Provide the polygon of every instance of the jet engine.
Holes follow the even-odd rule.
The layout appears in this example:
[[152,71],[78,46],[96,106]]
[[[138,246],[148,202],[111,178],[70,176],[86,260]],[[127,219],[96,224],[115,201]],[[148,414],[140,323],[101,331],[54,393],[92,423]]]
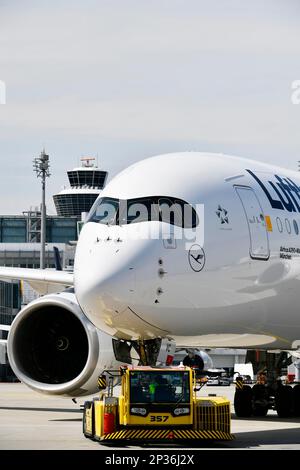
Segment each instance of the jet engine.
[[36,391],[48,394],[75,397],[91,394],[97,392],[97,376],[105,369],[115,368],[119,363],[115,360],[112,345],[112,338],[99,330],[91,323],[83,313],[72,291],[65,291],[61,293],[47,295],[30,303],[15,317],[9,333],[7,348],[10,365],[19,379],[28,386]]

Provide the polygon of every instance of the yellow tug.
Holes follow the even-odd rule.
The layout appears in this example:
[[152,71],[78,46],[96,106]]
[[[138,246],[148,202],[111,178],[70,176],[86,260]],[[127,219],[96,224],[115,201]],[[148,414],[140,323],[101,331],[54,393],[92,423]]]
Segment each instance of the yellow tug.
[[[196,378],[194,370],[188,367],[178,367],[156,368],[145,366],[133,367],[121,367],[119,371],[107,371],[98,378],[98,385],[100,390],[108,389],[105,395],[92,401],[86,401],[84,405],[83,424],[83,432],[86,437],[106,443],[117,441],[127,443],[148,442],[165,443],[207,439],[214,440],[233,440],[230,427],[230,403],[227,398],[214,396],[202,397],[197,397],[196,393],[201,387],[197,388]],[[117,376],[121,376],[121,393],[119,397],[113,397],[113,386]]]

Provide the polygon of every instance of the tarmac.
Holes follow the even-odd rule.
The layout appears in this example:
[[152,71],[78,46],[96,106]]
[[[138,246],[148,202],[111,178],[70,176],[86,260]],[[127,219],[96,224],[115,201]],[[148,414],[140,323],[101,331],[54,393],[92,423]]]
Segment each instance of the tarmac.
[[[53,397],[37,393],[20,383],[0,383],[0,450],[99,450],[103,449],[110,450],[115,448],[105,446],[85,438],[82,433],[82,411],[79,406],[84,403],[85,399],[78,400],[77,404],[66,398]],[[232,432],[235,436],[234,441],[224,442],[215,442],[199,441],[196,446],[193,442],[188,449],[263,449],[274,450],[293,449],[300,450],[300,418],[293,418],[279,419],[275,411],[270,411],[265,418],[252,418],[246,419],[236,418],[232,407]],[[231,385],[230,387],[204,387],[201,392],[201,396],[215,394],[228,397],[233,404],[235,387]],[[140,446],[126,446],[127,449],[140,449]],[[149,447],[142,448],[162,450],[162,447]],[[166,449],[177,448],[169,445]]]

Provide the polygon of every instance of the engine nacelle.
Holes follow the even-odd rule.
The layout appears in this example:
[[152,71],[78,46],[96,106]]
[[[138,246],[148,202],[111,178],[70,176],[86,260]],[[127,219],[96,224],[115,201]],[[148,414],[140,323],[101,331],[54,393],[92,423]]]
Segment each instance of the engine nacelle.
[[48,394],[75,397],[91,394],[97,392],[97,377],[105,369],[116,368],[119,364],[114,358],[111,337],[97,329],[86,317],[79,306],[74,293],[66,291],[61,293],[47,295],[36,300],[27,305],[16,317],[11,327],[8,338],[8,354],[11,367],[19,379],[28,386],[36,391]]

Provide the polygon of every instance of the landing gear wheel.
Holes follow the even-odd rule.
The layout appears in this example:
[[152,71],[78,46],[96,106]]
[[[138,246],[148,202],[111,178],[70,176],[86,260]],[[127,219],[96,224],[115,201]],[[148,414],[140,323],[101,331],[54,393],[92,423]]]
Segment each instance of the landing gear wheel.
[[294,416],[296,417],[300,417],[300,385],[295,385],[293,389],[294,407]]
[[265,385],[259,384],[257,384],[253,386],[252,391],[252,399],[253,415],[257,417],[262,417],[267,415],[268,409],[269,400],[268,391]]
[[267,407],[263,405],[254,405],[253,408],[253,416],[258,417],[262,417],[266,416],[268,411],[268,407]]
[[250,417],[252,414],[252,390],[250,386],[243,386],[243,388],[239,389],[236,390],[234,398],[234,405],[235,413],[237,417]]
[[275,405],[277,413],[280,418],[284,418],[289,417],[292,415],[293,407],[293,391],[292,387],[288,386],[280,386],[276,392],[275,397]]

